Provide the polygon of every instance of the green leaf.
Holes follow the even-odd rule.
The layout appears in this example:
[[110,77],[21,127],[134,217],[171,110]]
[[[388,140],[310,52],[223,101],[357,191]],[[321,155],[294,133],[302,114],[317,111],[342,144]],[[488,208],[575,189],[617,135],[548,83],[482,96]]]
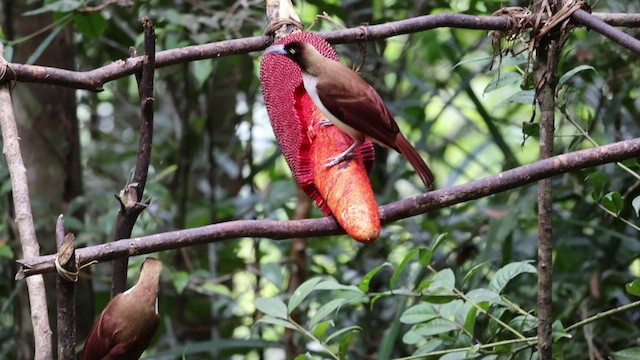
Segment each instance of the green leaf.
[[10,246],[6,245],[7,244],[3,244],[1,245],[0,246],[0,258],[13,259],[14,254],[13,253]]
[[464,64],[477,62],[481,62],[483,66],[485,64],[486,64],[491,60],[491,56],[484,54],[480,55],[476,55],[468,57],[466,57],[461,60],[453,66],[452,70]]
[[432,277],[433,281],[426,290],[425,294],[430,295],[456,295],[452,292],[455,285],[455,275],[452,269],[447,268],[442,270],[437,273]]
[[297,355],[294,359],[295,360],[306,360],[313,359],[307,354],[299,354],[301,355]]
[[83,2],[79,0],[60,0],[58,1],[50,2],[40,8],[36,9],[23,13],[23,16],[30,16],[44,13],[49,12],[71,12],[77,9],[81,6]]
[[490,264],[491,264],[492,260],[488,260],[476,265],[469,270],[463,279],[462,278],[461,285],[462,285],[466,284],[471,278],[476,273],[486,266]]
[[404,344],[411,345],[415,345],[427,339],[413,330],[408,330],[402,337],[402,341]]
[[632,201],[632,207],[634,208],[636,215],[636,216],[640,217],[640,196],[636,196]]
[[265,314],[277,318],[286,319],[288,314],[286,306],[282,300],[276,297],[266,298],[260,297],[254,300],[255,307],[260,311]]
[[498,304],[502,305],[506,305],[502,300],[499,294],[494,291],[482,288],[478,288],[470,291],[466,294],[468,299],[475,304],[479,305],[482,303],[487,303],[490,305]]
[[597,73],[597,72],[594,67],[593,67],[589,65],[580,65],[562,75],[558,82],[557,88],[558,87],[559,88],[573,76],[579,72],[589,70],[591,70]]
[[2,26],[0,26],[0,41],[6,41],[6,36],[2,28]]
[[314,334],[318,339],[322,339],[324,336],[328,328],[333,325],[333,321],[331,320],[327,320],[329,321],[325,321],[318,323],[314,330]]
[[389,284],[389,288],[391,289],[395,289],[395,284],[397,280],[398,279],[408,263],[420,250],[425,248],[415,248],[413,249],[407,253],[394,272],[391,277]]
[[347,301],[343,298],[339,298],[331,301],[327,303],[320,307],[310,320],[309,327],[312,328],[320,321],[326,317],[341,306]]
[[79,31],[88,39],[91,40],[96,39],[102,35],[106,29],[108,24],[107,20],[102,16],[100,12],[80,12],[74,14],[73,17],[74,24]]
[[639,296],[640,298],[640,279],[636,279],[633,281],[625,285],[625,288],[628,293],[635,296]]
[[537,274],[537,269],[532,265],[528,262],[514,262],[516,263],[511,263],[498,270],[494,276],[491,280],[489,285],[489,289],[499,294],[503,291],[504,288],[508,283],[510,281],[517,276],[523,273],[530,273]]
[[624,204],[622,196],[619,192],[615,191],[606,194],[602,199],[602,205],[608,210],[617,215],[619,215],[623,208]]
[[170,278],[174,287],[175,287],[177,293],[182,294],[189,282],[189,278],[190,274],[188,272],[184,271],[178,271],[176,272],[171,272],[170,274]]
[[314,287],[323,279],[320,277],[316,277],[310,279],[306,281],[297,288],[291,296],[288,303],[288,309],[289,313],[299,306],[314,289]]
[[435,253],[438,248],[442,243],[448,234],[449,233],[441,233],[437,238],[432,246],[431,251],[433,253]]
[[155,175],[153,182],[158,182],[158,183],[162,181],[167,177],[177,171],[178,167],[175,163],[166,167],[161,171]]
[[526,332],[534,330],[538,325],[537,318],[531,315],[519,315],[512,319],[509,323],[510,326],[522,332]]
[[483,92],[483,95],[502,87],[520,82],[523,78],[522,74],[514,72],[508,72],[506,73],[498,73],[498,75],[491,79],[492,80],[488,83]]
[[591,194],[592,200],[596,201],[600,200],[606,183],[605,177],[601,171],[595,171],[589,175],[585,178],[585,182],[589,184],[593,187]]
[[456,324],[450,321],[442,319],[435,319],[426,323],[418,325],[415,330],[416,333],[426,337],[440,334],[455,330],[458,328]]
[[344,336],[342,337],[339,346],[339,357],[341,360],[346,359],[347,354],[354,332],[349,332]]
[[359,326],[349,326],[349,327],[341,329],[335,332],[326,338],[325,343],[329,343],[332,340],[343,335],[344,334],[350,332],[362,332],[363,328]]
[[29,57],[25,63],[25,64],[30,65],[34,64],[59,33],[66,25],[67,21],[65,23],[55,27],[54,29],[39,45]]
[[193,73],[198,83],[198,89],[201,89],[204,84],[211,75],[214,68],[214,64],[212,59],[202,60],[193,62]]
[[363,277],[358,286],[359,289],[365,293],[369,291],[369,289],[370,283],[372,279],[379,271],[385,267],[390,267],[391,265],[389,262],[385,262],[380,265],[376,267],[371,270]]
[[535,90],[520,90],[515,93],[495,106],[493,110],[494,111],[504,107],[512,103],[518,103],[528,105],[534,104],[535,98]]
[[539,123],[535,122],[523,122],[522,125],[522,133],[527,136],[532,137],[539,137]]
[[339,283],[334,280],[326,280],[316,285],[315,289],[313,290],[337,290],[352,291],[360,293],[362,293],[362,291],[357,287],[353,285],[344,285]]
[[430,340],[423,346],[416,350],[413,355],[416,356],[427,354],[434,351],[439,347],[442,345],[443,341],[440,339],[435,338]]
[[640,347],[636,347],[634,348],[630,348],[619,351],[612,353],[613,359],[616,360],[640,360]]
[[299,329],[290,322],[286,320],[277,318],[274,318],[270,316],[265,316],[261,318],[260,318],[257,323],[266,323],[266,324],[282,326],[293,330],[299,331]]
[[572,338],[572,335],[566,332],[565,328],[560,320],[557,320],[553,322],[552,327],[552,334],[554,341],[554,342],[559,340],[562,338]]
[[400,322],[407,324],[415,324],[429,321],[434,319],[438,316],[432,304],[426,303],[420,303],[409,308],[403,312],[400,318]]
[[465,318],[464,324],[464,328],[469,334],[473,335],[474,333],[477,316],[478,308],[474,306],[472,306],[469,310]]

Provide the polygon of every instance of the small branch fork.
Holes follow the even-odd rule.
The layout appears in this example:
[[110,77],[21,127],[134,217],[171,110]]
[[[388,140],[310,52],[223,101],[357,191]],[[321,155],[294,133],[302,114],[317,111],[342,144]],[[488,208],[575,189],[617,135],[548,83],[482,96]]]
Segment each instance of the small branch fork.
[[[350,43],[385,38],[402,34],[412,33],[442,27],[506,31],[510,30],[511,22],[506,16],[477,16],[462,14],[441,13],[441,14],[428,15],[376,25],[366,26],[317,33],[332,43]],[[94,91],[101,91],[105,83],[142,71],[143,57],[139,56],[113,62],[97,69],[84,72],[79,72],[50,67],[10,63],[10,71],[0,75],[0,80],[16,80],[20,82],[44,83]],[[247,53],[262,50],[272,43],[272,37],[265,35],[210,43],[157,52],[155,67],[160,68],[186,62]],[[570,17],[577,23],[599,32],[634,52],[640,55],[640,41],[611,26],[640,27],[640,14],[590,14],[583,10],[577,10]],[[533,15],[525,25],[532,26],[537,20],[537,15]]]
[[[144,31],[144,51],[142,73],[137,79],[141,105],[141,113],[140,136],[136,164],[131,183],[127,184],[117,197],[120,203],[120,210],[116,218],[115,235],[115,240],[125,239],[130,237],[137,218],[150,203],[150,199],[142,201],[147,178],[151,155],[154,113],[153,108],[154,103],[153,92],[153,81],[155,65],[155,43],[156,39],[153,25],[150,18],[146,17],[142,20]],[[124,291],[126,287],[128,257],[121,257],[112,261],[112,282],[111,293],[112,297]],[[135,55],[135,50],[132,50],[132,55]]]
[[[381,223],[388,223],[467,201],[477,199],[535,182],[539,180],[584,168],[620,161],[640,156],[640,138],[555,156],[464,184],[436,190],[380,207]],[[145,254],[160,251],[244,237],[264,237],[278,240],[299,237],[315,237],[340,234],[345,233],[331,216],[323,218],[285,221],[267,220],[242,220],[225,222],[191,229],[181,230],[116,241],[109,243],[78,249],[76,253],[81,266],[94,260],[100,262],[109,261],[119,257]],[[54,254],[17,260],[21,267],[16,276],[18,280],[28,276],[53,271]]]

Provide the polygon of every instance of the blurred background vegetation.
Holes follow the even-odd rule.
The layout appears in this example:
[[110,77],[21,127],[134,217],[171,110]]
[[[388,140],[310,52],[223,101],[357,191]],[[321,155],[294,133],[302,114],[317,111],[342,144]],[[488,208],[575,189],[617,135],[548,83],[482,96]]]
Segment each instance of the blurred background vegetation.
[[[474,331],[445,330],[413,340],[407,338],[416,324],[400,317],[404,310],[416,305],[451,301],[388,293],[393,273],[404,274],[393,282],[397,289],[424,289],[432,274],[416,261],[400,265],[415,248],[428,249],[431,271],[456,280],[455,287],[466,292],[487,287],[499,268],[536,259],[536,185],[529,186],[389,224],[375,243],[364,246],[345,236],[310,238],[306,245],[306,278],[322,277],[344,285],[359,285],[367,272],[388,261],[367,285],[368,294],[387,294],[377,299],[365,294],[326,315],[321,330],[307,322],[324,305],[337,298],[353,299],[347,290],[331,285],[327,291],[312,291],[299,307],[299,323],[319,336],[355,326],[348,356],[353,359],[398,358],[430,345],[437,350],[511,338],[493,320],[479,315]],[[156,71],[154,145],[146,195],[154,199],[134,228],[134,236],[205,225],[235,219],[292,219],[297,206],[297,190],[269,126],[258,79],[259,52],[177,65]],[[533,78],[526,79],[526,52],[492,63],[491,38],[483,31],[442,28],[370,42],[361,74],[378,90],[396,116],[402,130],[432,167],[438,189],[473,180],[538,159],[537,127],[532,104]],[[81,247],[112,241],[118,204],[113,195],[123,188],[134,168],[138,136],[139,102],[134,76],[109,82],[100,94],[45,85],[18,84],[13,94],[29,173],[35,219],[43,253],[53,253],[53,226],[59,213],[65,213],[67,228],[76,232]],[[318,343],[297,332],[284,336],[284,326],[258,324],[255,298],[291,298],[288,284],[292,274],[291,241],[246,238],[155,254],[165,263],[160,294],[161,327],[144,358],[233,359],[277,359],[306,353],[317,358],[326,357]],[[141,49],[142,29],[139,18],[149,15],[156,27],[158,50],[262,34],[267,27],[264,4],[261,0],[178,0],[116,1],[101,9],[86,9],[102,1],[2,1],[0,36],[9,62],[40,64],[87,71],[127,56],[129,45]],[[554,177],[554,318],[567,326],[594,315],[638,300],[624,286],[640,276],[640,247],[636,198],[640,193],[637,161],[628,161],[631,173],[614,164]],[[569,74],[558,93],[555,152],[562,153],[635,137],[640,132],[637,57],[596,33],[576,28],[562,51],[559,75]],[[350,27],[443,12],[489,15],[502,6],[527,6],[525,1],[467,0],[308,0],[295,4],[303,22],[308,25],[324,10],[339,24]],[[24,282],[13,281],[20,252],[13,226],[8,173],[3,158],[0,164],[0,357],[30,359],[29,328]],[[578,329],[557,343],[556,356],[598,359],[640,345],[640,310],[630,309]],[[377,147],[375,164],[370,177],[380,205],[423,192],[423,185],[399,155]],[[86,269],[78,291],[78,340],[81,344],[93,320],[109,299],[109,265],[103,264]],[[516,277],[502,294],[525,313],[535,314],[536,276],[531,274]],[[594,11],[640,13],[640,3],[611,0],[592,3]],[[352,64],[363,60],[357,45],[336,45],[343,62]],[[142,256],[130,259],[130,283],[136,278]],[[535,336],[535,329],[521,323],[517,331],[528,336]],[[321,20],[315,30],[334,30],[333,23]],[[493,315],[508,322],[516,318],[504,311]],[[493,352],[504,357],[523,344]],[[517,351],[516,358],[529,358],[532,350]],[[499,312],[500,305],[489,300],[492,311]],[[337,354],[338,342],[325,346]],[[515,40],[515,49],[527,47]],[[314,207],[311,216],[322,216]]]

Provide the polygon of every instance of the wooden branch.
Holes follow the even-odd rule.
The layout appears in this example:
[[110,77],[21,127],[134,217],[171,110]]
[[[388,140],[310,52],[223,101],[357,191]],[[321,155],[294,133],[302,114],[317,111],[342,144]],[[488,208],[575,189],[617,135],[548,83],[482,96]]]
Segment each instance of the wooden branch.
[[[539,181],[538,192],[538,278],[537,284],[538,290],[537,302],[538,312],[538,342],[537,347],[540,360],[552,360],[552,330],[553,314],[552,310],[553,236],[552,218],[553,214],[552,179],[546,178]],[[540,159],[550,158],[553,152],[555,112],[555,92],[558,81],[557,68],[562,41],[545,36],[536,52],[536,60],[534,72],[536,83],[536,98],[540,108]]]
[[[153,120],[154,116],[153,109],[154,100],[153,95],[153,81],[155,65],[155,43],[156,39],[153,25],[149,17],[143,17],[144,35],[144,49],[142,73],[139,80],[138,85],[141,104],[141,113],[140,136],[136,164],[132,182],[127,184],[119,195],[120,209],[116,219],[115,240],[129,238],[138,217],[147,206],[148,202],[143,201],[144,190],[147,178],[151,155],[153,128]],[[128,257],[123,257],[114,260],[112,264],[112,276],[111,295],[112,297],[126,290],[126,284],[128,264]]]
[[[3,150],[6,160],[11,180],[13,200],[15,215],[23,256],[28,257],[38,256],[40,251],[36,235],[29,196],[27,173],[21,154],[18,131],[13,109],[9,83],[0,81],[0,126],[2,134]],[[52,334],[49,322],[44,281],[42,275],[27,279],[31,316],[35,340],[35,359],[52,359]],[[3,57],[3,49],[0,42],[0,74],[12,71],[7,69],[7,64]]]
[[[582,9],[576,11],[572,14],[572,18],[579,24],[598,32],[624,47],[640,55],[640,41],[632,36],[615,28],[596,16],[595,16]],[[640,15],[636,14],[631,14],[635,19],[640,18]]]
[[76,357],[75,353],[76,343],[76,322],[75,299],[75,283],[78,277],[78,269],[76,264],[75,247],[75,239],[74,235],[70,233],[65,235],[64,222],[63,215],[60,215],[56,223],[56,229],[55,233],[58,261],[60,268],[56,277],[57,327],[57,338],[58,360],[74,360]]
[[[556,156],[464,184],[436,190],[380,207],[381,221],[387,223],[494,194],[535,182],[541,179],[580,169],[640,156],[640,138],[639,138]],[[241,220],[225,222],[191,229],[174,231],[122,240],[80,249],[76,253],[81,265],[94,260],[100,262],[109,261],[118,257],[140,255],[160,251],[244,237],[264,237],[278,240],[299,237],[315,237],[342,234],[344,233],[332,216],[323,218],[285,221],[269,220]],[[18,260],[21,266],[15,279],[52,271],[54,256],[49,255]]]
[[[509,20],[498,16],[477,16],[462,14],[443,14],[428,15],[376,25],[358,27],[318,33],[332,43],[349,43],[359,41],[380,39],[402,34],[412,33],[440,27],[448,27],[487,30],[508,30]],[[104,83],[141,71],[143,60],[141,56],[117,61],[93,70],[81,72],[42,66],[12,63],[8,64],[12,70],[0,76],[0,80],[16,80],[20,82],[44,83],[94,91],[102,91]],[[186,62],[247,53],[262,50],[273,42],[270,36],[251,37],[190,46],[158,52],[156,56],[156,69]],[[640,14],[613,14],[595,13],[590,16],[615,25],[640,28]],[[580,10],[573,15],[580,22]]]

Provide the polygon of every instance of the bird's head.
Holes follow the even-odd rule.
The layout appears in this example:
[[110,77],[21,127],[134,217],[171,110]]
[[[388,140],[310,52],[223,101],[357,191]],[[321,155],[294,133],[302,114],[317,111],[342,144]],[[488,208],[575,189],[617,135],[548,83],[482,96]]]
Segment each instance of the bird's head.
[[265,55],[270,54],[276,54],[286,56],[298,64],[304,71],[308,71],[313,64],[325,59],[313,45],[307,42],[299,41],[294,41],[289,43],[273,45],[267,48],[264,53]]

